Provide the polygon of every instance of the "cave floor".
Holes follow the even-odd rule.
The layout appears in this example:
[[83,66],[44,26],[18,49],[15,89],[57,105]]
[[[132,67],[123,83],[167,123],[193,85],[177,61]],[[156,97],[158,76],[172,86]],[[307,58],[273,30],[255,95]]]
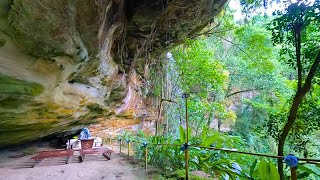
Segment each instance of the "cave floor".
[[33,168],[32,167],[34,161],[30,159],[33,155],[16,158],[10,158],[10,160],[0,162],[0,180],[41,180],[45,179],[56,180],[79,180],[77,179],[86,180],[91,180],[95,179],[106,180],[132,180],[155,179],[160,176],[152,169],[145,171],[142,165],[143,163],[133,160],[127,160],[127,156],[124,154],[120,155],[118,149],[114,149],[115,153],[112,154],[111,160],[107,161],[103,156],[95,155],[87,155],[83,163],[79,163],[77,153],[70,159],[69,164],[64,164],[66,158],[52,158],[43,160],[40,164]]

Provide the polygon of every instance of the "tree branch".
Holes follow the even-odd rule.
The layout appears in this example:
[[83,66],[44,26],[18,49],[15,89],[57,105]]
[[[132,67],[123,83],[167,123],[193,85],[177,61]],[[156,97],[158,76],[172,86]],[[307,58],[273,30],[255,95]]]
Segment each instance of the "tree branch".
[[158,123],[161,116],[161,112],[163,108],[163,103],[165,102],[176,103],[178,103],[174,101],[169,99],[161,99],[160,101],[160,105],[158,109],[158,114],[156,122],[157,121]]
[[241,51],[248,56],[251,60],[256,61],[254,60],[253,60],[249,54],[250,53],[248,53],[243,49],[240,47],[240,45],[233,42],[223,37],[214,35],[212,35],[218,38],[223,39],[223,40],[232,44]]
[[298,93],[301,90],[302,86],[302,72],[301,55],[301,27],[299,23],[297,23],[296,25],[295,23],[294,29],[294,33],[296,45],[295,44],[296,52],[297,69],[298,73]]
[[262,90],[262,88],[257,88],[259,89],[251,89],[243,90],[231,93],[231,94],[226,95],[226,98],[230,97],[237,94],[247,92],[258,90]]
[[319,51],[316,58],[309,71],[308,75],[304,84],[302,88],[298,91],[297,92],[293,100],[292,107],[291,105],[290,112],[288,118],[288,120],[284,127],[284,128],[279,138],[279,146],[278,155],[283,155],[283,148],[285,141],[285,140],[295,121],[297,116],[297,112],[300,104],[305,96],[311,88],[312,82],[312,80],[316,73],[320,63],[320,51]]

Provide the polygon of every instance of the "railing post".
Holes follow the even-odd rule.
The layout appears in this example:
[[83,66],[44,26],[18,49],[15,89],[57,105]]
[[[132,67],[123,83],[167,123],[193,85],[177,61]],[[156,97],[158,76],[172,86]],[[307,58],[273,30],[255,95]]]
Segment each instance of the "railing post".
[[292,154],[290,154],[284,157],[284,159],[285,163],[290,167],[291,173],[291,180],[297,180],[297,174],[296,170],[298,166],[298,158],[294,155]]
[[112,145],[111,143],[112,146],[111,148],[113,151],[114,147],[114,137],[112,137]]
[[145,170],[147,170],[147,166],[148,154],[148,149],[146,145],[145,154]]
[[147,166],[148,154],[147,142],[143,142],[142,144],[145,148],[145,170],[147,170]]
[[297,173],[295,168],[290,168],[291,170],[291,180],[297,180]]
[[122,141],[121,137],[119,140],[120,144],[120,156],[121,154],[122,142]]
[[128,159],[129,161],[130,151],[130,140],[126,140],[128,147]]
[[188,101],[188,98],[190,95],[186,93],[183,93],[182,98],[185,98],[186,114],[185,113],[186,117],[186,140],[185,147],[186,145],[185,154],[185,168],[186,176],[186,180],[188,180],[188,165],[189,157],[188,142],[189,141],[188,137],[189,139],[188,135],[189,137],[188,131],[189,127],[188,129],[188,103],[187,105]]
[[185,149],[185,166],[186,176],[186,180],[188,180],[188,160],[189,162],[188,158],[189,154],[188,148],[186,151]]

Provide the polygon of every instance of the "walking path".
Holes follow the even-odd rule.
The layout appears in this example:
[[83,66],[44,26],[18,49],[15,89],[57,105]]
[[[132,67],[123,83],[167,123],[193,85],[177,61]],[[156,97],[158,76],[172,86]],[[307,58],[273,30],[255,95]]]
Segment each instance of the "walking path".
[[19,158],[11,158],[10,161],[4,162],[0,165],[0,180],[44,180],[42,179],[51,180],[98,180],[134,180],[155,179],[153,174],[149,171],[145,171],[141,164],[130,162],[127,160],[125,155],[120,156],[117,150],[113,150],[116,152],[112,154],[111,160],[107,161],[103,156],[91,155],[86,156],[84,163],[78,163],[78,156],[75,154],[70,160],[69,164],[64,164],[66,158],[52,158],[43,160],[39,165],[34,168],[31,168],[34,161],[30,159],[33,155]]

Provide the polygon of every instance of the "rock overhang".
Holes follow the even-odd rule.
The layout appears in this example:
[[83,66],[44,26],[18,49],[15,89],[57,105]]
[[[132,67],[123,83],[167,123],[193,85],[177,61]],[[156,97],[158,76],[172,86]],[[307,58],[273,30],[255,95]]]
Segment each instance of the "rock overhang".
[[226,1],[222,0],[192,0],[188,1],[178,0],[173,1],[163,0],[102,0],[96,1],[88,0],[74,1],[58,0],[54,1],[46,0],[3,0],[0,5],[0,146],[6,146],[40,138],[56,133],[80,128],[88,124],[95,123],[98,118],[116,116],[123,118],[132,118],[132,114],[139,114],[139,111],[146,111],[147,107],[144,103],[145,96],[143,90],[145,75],[146,65],[168,49],[182,42],[188,37],[193,35],[207,25],[212,18],[219,13]]

